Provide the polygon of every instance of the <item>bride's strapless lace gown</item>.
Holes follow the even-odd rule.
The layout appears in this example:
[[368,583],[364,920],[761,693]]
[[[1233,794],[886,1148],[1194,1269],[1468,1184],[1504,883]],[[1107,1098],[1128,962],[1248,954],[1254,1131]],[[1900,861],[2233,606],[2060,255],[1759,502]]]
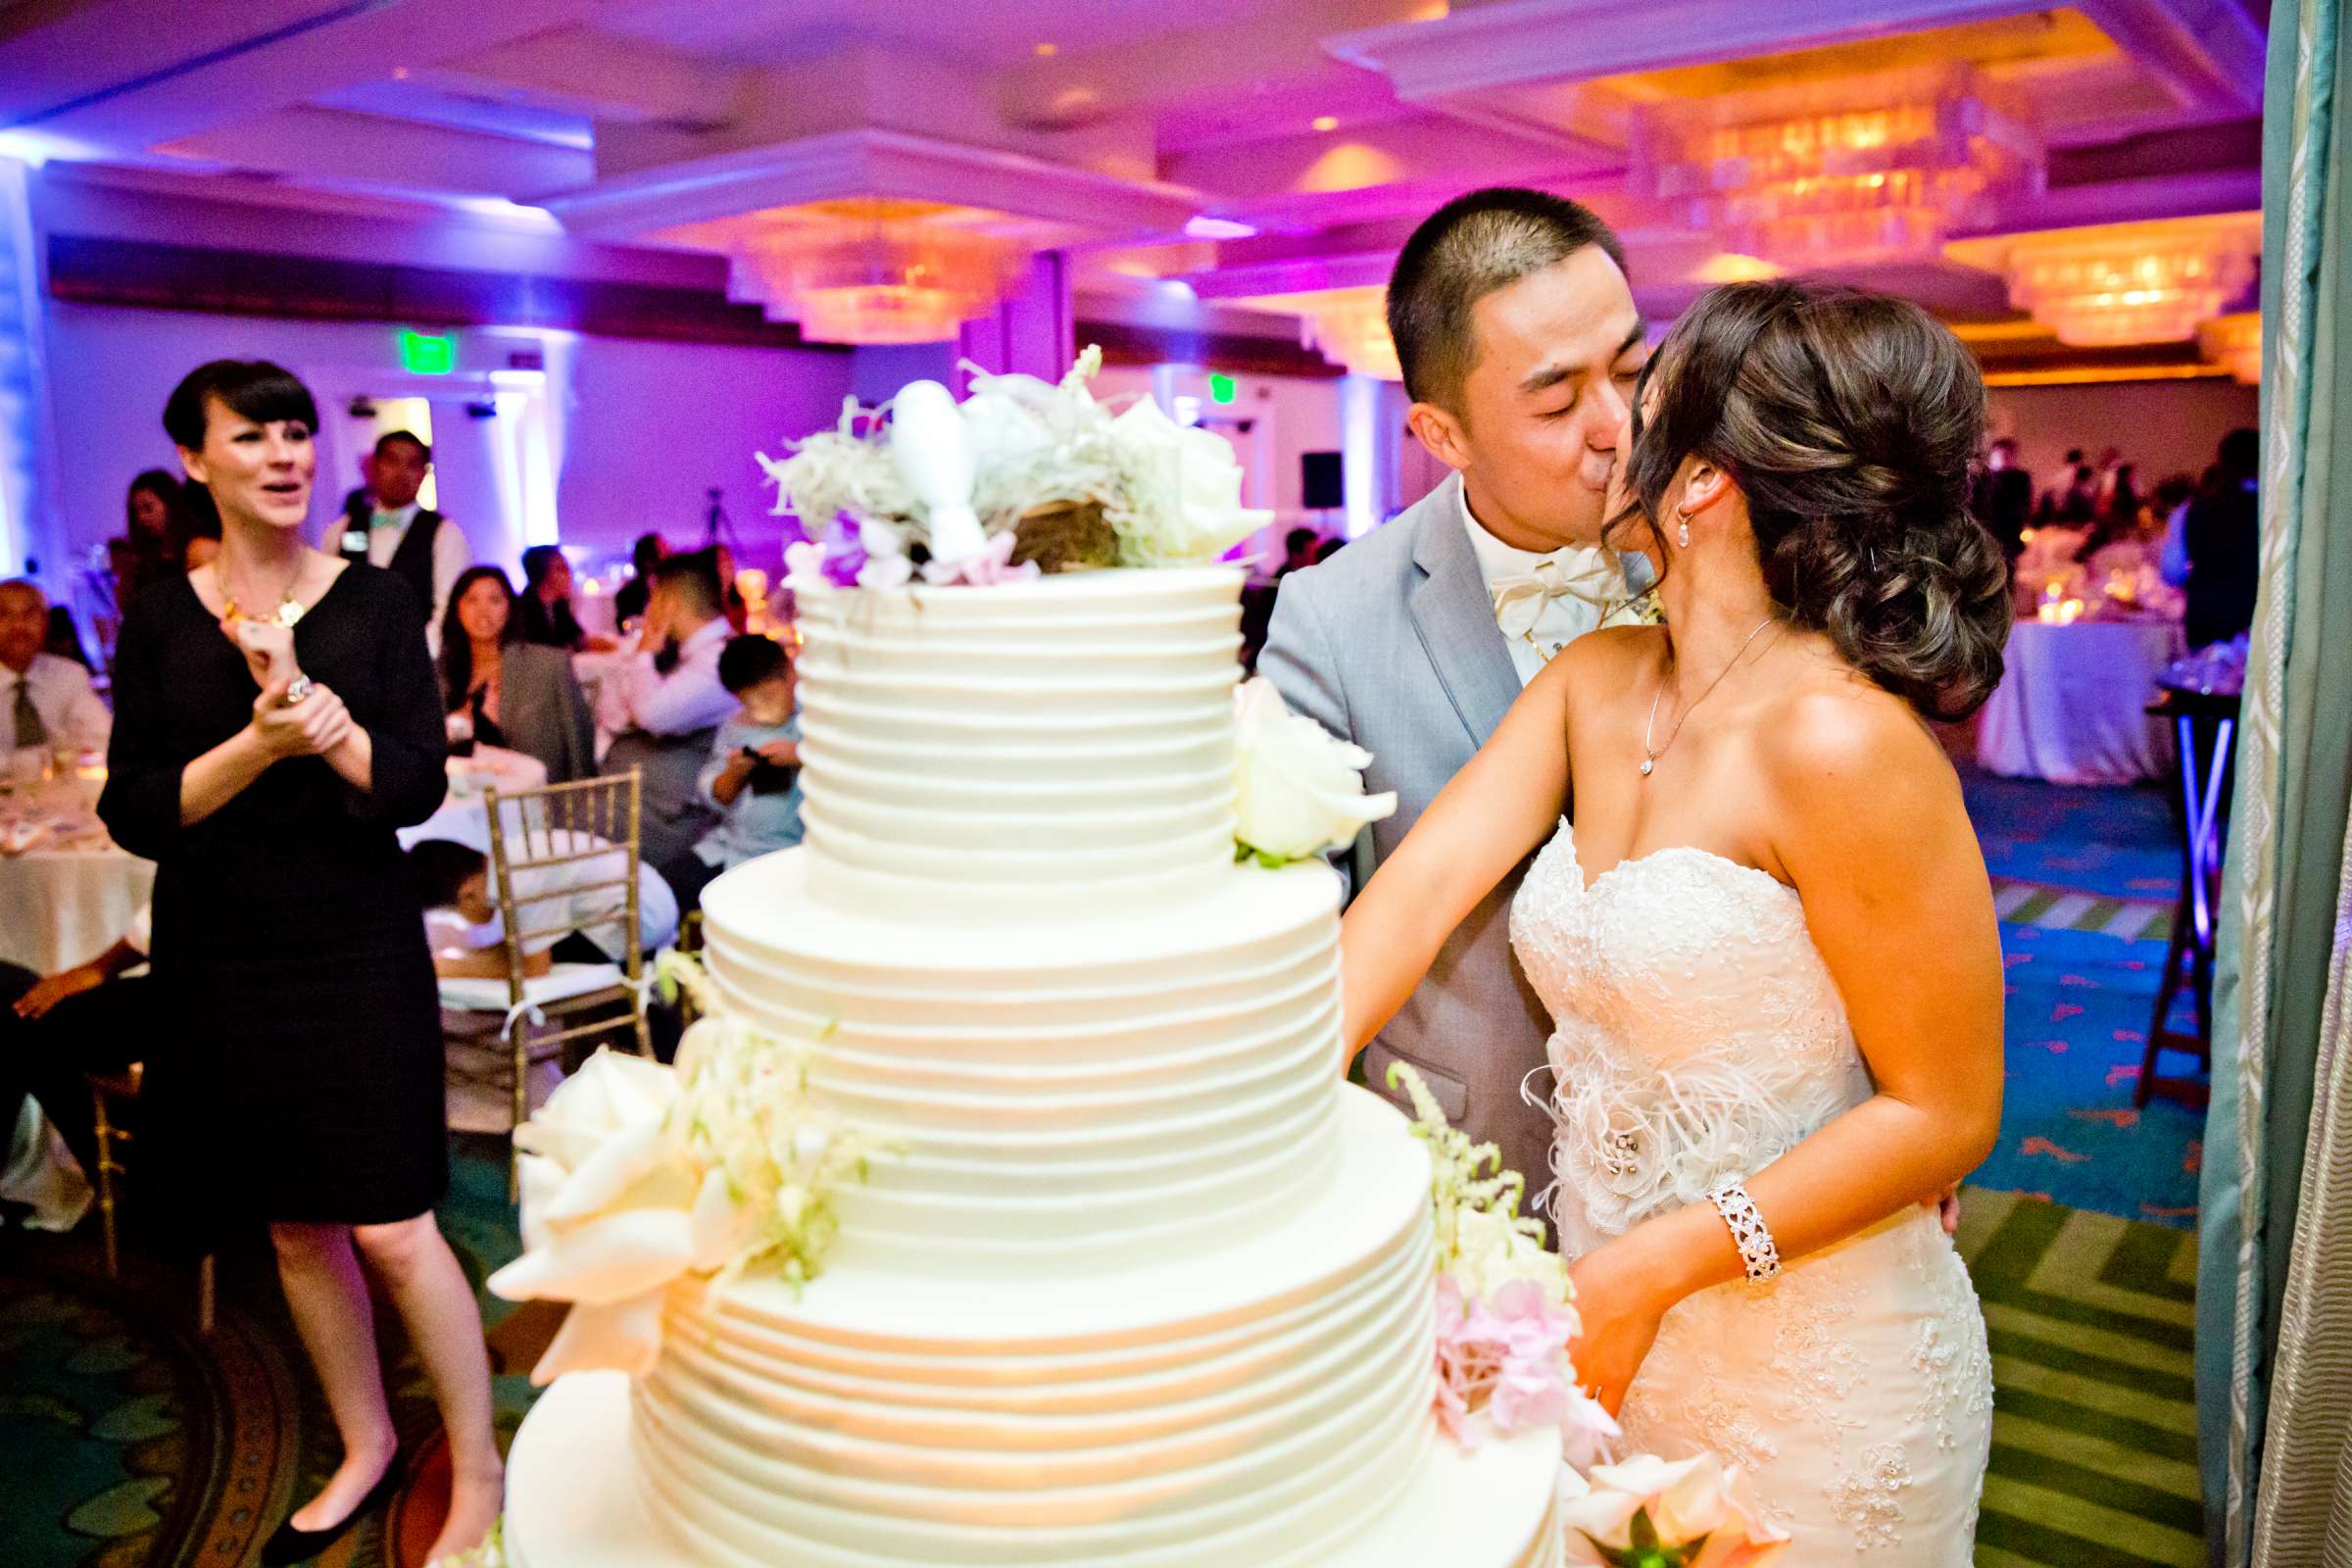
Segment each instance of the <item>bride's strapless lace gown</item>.
[[[1525,877],[1510,917],[1515,953],[1552,1013],[1553,1215],[1570,1258],[1654,1214],[1698,1201],[1718,1183],[1749,1177],[1873,1092],[1837,989],[1809,934],[1798,895],[1768,875],[1701,851],[1673,848],[1624,862],[1588,885],[1565,823]],[[1748,1469],[1773,1520],[1793,1534],[1790,1568],[1867,1558],[1873,1568],[1969,1565],[1991,1422],[1990,1366],[1982,1315],[1961,1260],[1931,1210],[1917,1206],[1848,1241],[1790,1263],[1773,1283],[1730,1283],[1686,1299],[1669,1313],[1620,1413],[1630,1450],[1676,1456],[1708,1447]]]

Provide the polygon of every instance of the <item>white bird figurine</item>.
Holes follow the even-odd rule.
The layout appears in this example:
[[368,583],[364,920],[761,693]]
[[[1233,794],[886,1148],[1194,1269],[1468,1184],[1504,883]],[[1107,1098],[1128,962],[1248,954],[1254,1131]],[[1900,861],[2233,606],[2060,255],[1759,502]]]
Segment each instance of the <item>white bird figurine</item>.
[[970,502],[975,470],[972,440],[951,393],[939,382],[925,379],[906,384],[892,402],[890,447],[909,489],[924,507],[928,517],[927,544],[933,561],[950,566],[979,555],[986,547],[986,537]]

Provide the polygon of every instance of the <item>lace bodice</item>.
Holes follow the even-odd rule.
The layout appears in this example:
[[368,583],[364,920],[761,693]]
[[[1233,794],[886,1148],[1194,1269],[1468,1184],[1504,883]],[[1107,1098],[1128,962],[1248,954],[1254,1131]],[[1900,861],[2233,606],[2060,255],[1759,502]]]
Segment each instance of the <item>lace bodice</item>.
[[1530,870],[1512,907],[1511,936],[1520,964],[1553,1015],[1551,1109],[1561,1128],[1553,1149],[1553,1209],[1566,1250],[1580,1251],[1660,1210],[1695,1201],[1720,1181],[1745,1179],[1872,1092],[1834,982],[1810,937],[1796,892],[1760,871],[1692,848],[1666,849],[1622,863],[1588,883],[1565,821]]

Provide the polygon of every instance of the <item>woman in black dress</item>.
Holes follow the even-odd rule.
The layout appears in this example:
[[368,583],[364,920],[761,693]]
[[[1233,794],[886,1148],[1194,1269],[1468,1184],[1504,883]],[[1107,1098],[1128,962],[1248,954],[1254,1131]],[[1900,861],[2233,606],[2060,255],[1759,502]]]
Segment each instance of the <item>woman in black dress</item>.
[[164,1011],[180,1043],[147,1086],[158,1187],[183,1193],[212,1224],[268,1223],[291,1312],[326,1393],[345,1449],[340,1468],[265,1548],[264,1562],[306,1561],[396,1485],[396,1441],[378,1369],[367,1273],[373,1273],[398,1310],[435,1389],[456,1473],[451,1514],[432,1557],[471,1548],[497,1515],[501,1483],[480,1320],[472,1292],[431,1213],[448,1183],[439,1017],[421,916],[393,830],[427,817],[445,793],[443,715],[410,589],[388,572],[317,552],[303,542],[316,463],[314,399],[292,374],[266,363],[217,361],[192,371],[168,402],[164,418],[193,483],[208,487],[223,523],[222,551],[211,565],[155,583],[137,599],[122,630],[115,673],[117,715],[101,815],[122,847],[155,860],[153,953]]

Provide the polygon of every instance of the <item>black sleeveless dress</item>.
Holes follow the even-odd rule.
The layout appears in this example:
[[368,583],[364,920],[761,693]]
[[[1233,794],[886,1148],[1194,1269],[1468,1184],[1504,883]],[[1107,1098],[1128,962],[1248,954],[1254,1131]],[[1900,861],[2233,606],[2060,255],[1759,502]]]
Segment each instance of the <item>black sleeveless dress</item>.
[[247,724],[258,690],[242,658],[182,575],[142,593],[121,630],[115,673],[116,717],[100,814],[122,847],[157,861],[152,944],[162,1024],[179,1043],[157,1061],[141,1093],[143,1187],[174,1202],[180,1222],[204,1232],[260,1221],[387,1223],[426,1212],[446,1191],[448,1172],[439,1012],[421,915],[394,831],[428,817],[446,792],[441,706],[412,591],[389,571],[350,564],[294,628],[301,668],[339,696],[372,740],[372,789],[363,794],[315,758],[280,760],[210,818],[182,827],[177,804],[183,766]]

